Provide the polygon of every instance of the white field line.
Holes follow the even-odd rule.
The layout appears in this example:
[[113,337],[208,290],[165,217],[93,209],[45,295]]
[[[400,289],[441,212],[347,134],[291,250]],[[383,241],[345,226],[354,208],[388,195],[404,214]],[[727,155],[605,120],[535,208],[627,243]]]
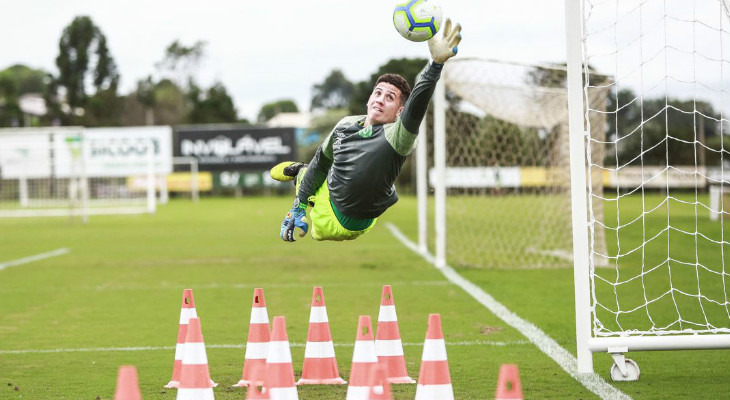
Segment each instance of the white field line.
[[55,250],[19,259],[8,261],[9,262],[0,263],[0,271],[5,269],[11,267],[28,263],[48,258],[65,254],[71,251],[67,248],[60,248]]
[[[36,354],[59,353],[92,352],[116,352],[139,351],[152,351],[175,350],[176,346],[150,346],[146,347],[115,347],[81,348],[37,349],[0,350],[0,354]],[[499,342],[495,341],[478,341],[471,341],[447,342],[447,347],[458,346],[487,346],[502,347],[516,345],[525,345],[530,343],[526,341]],[[246,346],[242,344],[213,344],[211,345],[206,345],[206,348],[213,349],[242,349]],[[354,343],[342,344],[338,343],[334,343],[334,347],[354,347]],[[290,347],[302,348],[306,346],[306,343],[290,343]],[[419,343],[402,343],[403,346],[423,346],[423,342]]]
[[[196,289],[250,289],[262,287],[269,288],[311,288],[317,285],[314,283],[310,284],[304,283],[261,283],[253,284],[231,283],[209,283],[192,286]],[[158,285],[122,285],[118,286],[113,284],[84,287],[82,288],[99,291],[110,291],[114,290],[118,291],[127,290],[144,290],[179,289],[183,286],[166,283]],[[395,286],[442,286],[453,285],[449,281],[397,281],[387,283]],[[383,282],[341,282],[327,284],[327,287],[352,287],[371,286],[382,287]]]
[[[447,265],[443,268],[438,268],[441,273],[451,282],[460,287],[499,318],[517,330],[544,353],[554,360],[563,370],[593,393],[605,400],[631,400],[631,397],[611,385],[595,373],[589,374],[578,373],[577,366],[577,359],[569,352],[563,348],[554,340],[532,323],[518,316],[480,288],[464,278]],[[435,266],[435,258],[428,253],[424,254],[418,250],[418,246],[402,234],[397,227],[390,223],[385,223],[393,235],[407,247],[415,253],[421,255],[426,261]]]

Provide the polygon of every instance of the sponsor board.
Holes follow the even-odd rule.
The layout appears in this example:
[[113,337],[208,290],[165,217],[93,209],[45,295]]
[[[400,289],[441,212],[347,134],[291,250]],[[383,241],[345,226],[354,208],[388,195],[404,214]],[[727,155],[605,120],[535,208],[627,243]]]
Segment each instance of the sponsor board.
[[[191,192],[193,183],[192,174],[188,172],[174,172],[165,177],[155,176],[155,187],[158,189],[162,187],[162,179],[166,179],[166,184],[168,192]],[[145,191],[147,188],[147,175],[137,175],[128,177],[126,182],[127,188],[131,191]],[[197,189],[201,192],[211,191],[213,187],[213,180],[211,172],[200,172],[197,176]]]
[[172,172],[172,157],[171,128],[165,126],[147,127],[52,129],[37,129],[24,133],[9,135],[0,135],[0,173],[4,179],[33,178],[66,178],[84,175],[90,177],[122,177],[147,173],[149,158],[147,152],[149,147],[153,148],[154,174],[166,174]]
[[[631,190],[641,186],[650,189],[661,189],[704,188],[711,184],[730,183],[730,172],[723,176],[722,168],[716,167],[673,166],[628,166],[617,170],[598,170],[592,175],[595,182],[602,182],[604,187]],[[568,188],[570,184],[570,176],[568,171],[551,167],[447,167],[445,176],[446,188],[507,188],[530,187],[563,187]],[[434,186],[435,172],[433,167],[429,172],[429,185]]]
[[0,178],[4,179],[35,178],[43,178],[51,176],[52,167],[51,158],[52,147],[50,140],[47,134],[19,134],[17,135],[6,135],[0,136]]
[[281,161],[296,160],[295,130],[291,128],[256,128],[231,126],[233,127],[182,127],[175,129],[174,156],[197,158],[199,171],[237,171],[266,170]]
[[[521,183],[520,178],[520,167],[448,167],[445,171],[445,177],[446,187],[453,188],[486,188],[509,187],[519,187]],[[435,169],[429,170],[429,182],[432,187],[435,181]]]
[[236,171],[222,171],[214,174],[213,183],[215,188],[243,188],[247,189],[270,188],[285,188],[289,187],[293,188],[292,182],[279,182],[270,177],[269,170],[265,171],[248,172]]
[[135,175],[146,174],[149,162],[148,149],[151,145],[153,152],[154,174],[167,174],[172,172],[171,130],[170,126],[152,126],[148,127],[86,128],[81,136],[68,134],[54,134],[54,143],[55,155],[54,159],[55,175],[59,177],[66,177],[78,174],[79,156],[83,161],[83,167],[87,176],[94,177],[121,177]]
[[603,170],[603,183],[604,187],[631,190],[640,187],[652,189],[681,188],[703,188],[707,186],[707,181],[706,177],[708,173],[707,168],[703,167],[687,166],[632,166],[622,168],[618,170]]

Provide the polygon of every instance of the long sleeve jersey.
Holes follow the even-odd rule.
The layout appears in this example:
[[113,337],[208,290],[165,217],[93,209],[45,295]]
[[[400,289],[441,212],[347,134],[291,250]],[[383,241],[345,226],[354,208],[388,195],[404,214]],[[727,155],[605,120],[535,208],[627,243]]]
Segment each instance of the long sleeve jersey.
[[397,202],[398,198],[394,184],[407,157],[414,149],[419,126],[424,117],[437,82],[440,77],[442,65],[432,63],[426,69],[412,91],[400,116],[393,123],[364,127],[365,116],[354,116],[346,117],[339,121],[317,150],[303,178],[298,194],[299,200],[305,204],[326,179],[332,203],[340,213],[348,217],[362,219],[378,218],[388,208]]

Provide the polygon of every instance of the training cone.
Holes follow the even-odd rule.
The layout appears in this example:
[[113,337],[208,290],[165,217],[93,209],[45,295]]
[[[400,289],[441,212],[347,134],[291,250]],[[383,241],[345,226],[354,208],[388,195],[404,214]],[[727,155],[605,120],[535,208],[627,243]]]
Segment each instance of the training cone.
[[192,289],[185,289],[183,292],[180,316],[178,334],[173,369],[172,380],[164,387],[169,388],[175,388],[179,387],[180,379],[180,374],[185,341],[187,333],[189,319],[192,318],[197,317]]
[[253,364],[250,369],[250,374],[246,400],[269,400],[270,398],[268,390],[266,389],[265,376],[265,365]]
[[265,382],[269,395],[272,400],[298,400],[298,394],[295,384],[291,354],[286,327],[285,318],[282,316],[276,316],[273,320],[273,326],[266,364],[266,369]]
[[369,379],[370,383],[369,400],[393,400],[390,384],[387,374],[387,366],[378,363],[371,368]]
[[322,287],[315,287],[313,293],[307,339],[301,379],[300,378],[296,385],[313,384],[346,384],[347,382],[340,378],[335,355],[324,298]]
[[522,400],[523,398],[518,369],[517,364],[503,364],[500,368],[498,382],[495,396],[495,400]]
[[373,337],[371,320],[370,316],[359,316],[358,327],[353,353],[351,373],[347,391],[346,400],[368,400],[370,389],[368,376],[372,367],[378,364]]
[[189,322],[181,368],[180,383],[176,399],[179,400],[214,400],[213,388],[215,385],[210,378],[207,356],[199,318],[190,318]]
[[114,400],[142,400],[142,398],[138,383],[138,376],[136,368],[133,366],[120,366],[118,373],[117,383]]
[[409,377],[407,372],[402,343],[399,330],[394,300],[391,285],[384,285],[382,291],[380,308],[378,317],[377,332],[375,342],[376,352],[379,363],[386,365],[386,372],[390,383],[416,383],[416,381]]
[[252,370],[258,366],[265,366],[268,353],[268,347],[270,339],[269,322],[263,289],[257,287],[254,291],[247,342],[246,346],[244,363],[241,380],[233,386],[238,387],[244,387],[249,384]]
[[419,376],[415,400],[431,400],[435,399],[444,400],[453,400],[454,398],[447,358],[446,348],[441,325],[440,314],[429,314],[428,326],[423,349],[422,361]]

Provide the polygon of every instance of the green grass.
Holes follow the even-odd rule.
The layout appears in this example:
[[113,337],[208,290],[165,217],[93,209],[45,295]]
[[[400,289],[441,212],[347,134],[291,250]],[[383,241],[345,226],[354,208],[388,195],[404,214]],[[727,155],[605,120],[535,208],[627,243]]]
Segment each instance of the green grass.
[[[156,215],[92,217],[88,226],[66,219],[0,219],[0,263],[64,247],[71,248],[70,254],[0,270],[0,399],[112,399],[118,365],[137,365],[144,399],[175,399],[176,391],[162,388],[170,380],[174,350],[95,351],[99,348],[175,346],[182,289],[192,287],[207,345],[244,345],[247,332],[253,287],[264,287],[269,316],[286,315],[290,343],[305,343],[312,286],[323,285],[340,374],[348,379],[358,315],[369,314],[376,321],[382,284],[393,284],[402,338],[410,376],[417,378],[428,313],[441,313],[455,397],[464,400],[492,398],[500,363],[518,362],[526,399],[593,399],[597,398],[516,332],[455,286],[448,283],[438,271],[400,244],[383,225],[391,221],[415,240],[415,199],[406,197],[389,211],[371,233],[351,243],[320,243],[307,238],[290,245],[278,239],[278,223],[290,205],[291,198],[204,199],[198,204],[178,200],[159,208]],[[569,351],[575,352],[572,270],[568,269],[518,270],[459,268],[460,272],[523,318],[536,324]],[[642,381],[616,385],[637,399],[724,398],[730,390],[730,362],[725,351],[632,353],[642,368]],[[208,348],[211,375],[220,385],[215,390],[216,399],[242,399],[245,391],[228,387],[240,379],[244,348]],[[346,387],[309,386],[299,388],[300,399],[343,399]],[[395,399],[413,399],[416,385],[394,385]],[[300,377],[304,347],[291,347],[296,378]],[[607,355],[596,355],[596,371],[606,378],[611,361]],[[9,354],[8,350],[50,350],[55,349],[89,349],[93,351]]]

